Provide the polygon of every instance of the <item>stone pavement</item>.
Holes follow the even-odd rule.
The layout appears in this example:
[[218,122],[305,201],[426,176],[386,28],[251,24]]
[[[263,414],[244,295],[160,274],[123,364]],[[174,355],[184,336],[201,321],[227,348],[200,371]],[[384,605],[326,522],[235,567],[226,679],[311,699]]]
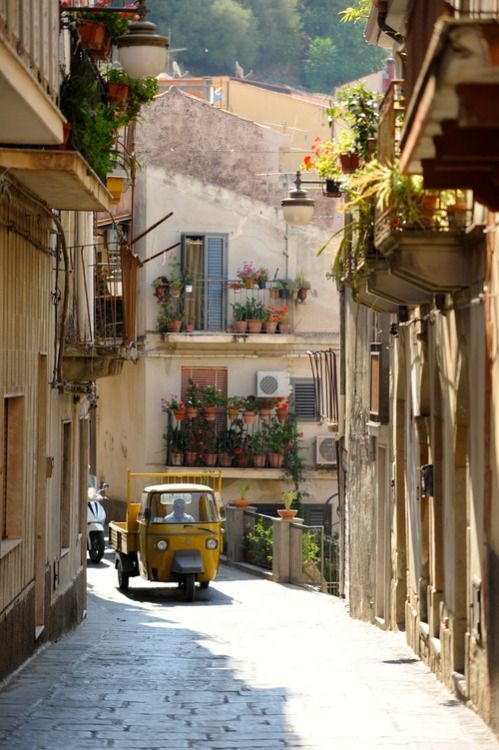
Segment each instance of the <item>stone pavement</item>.
[[223,567],[217,581],[192,604],[184,604],[178,590],[133,579],[127,596],[116,590],[116,576],[109,551],[103,563],[89,569],[89,617],[74,633],[45,649],[0,689],[0,748],[7,750],[185,750],[283,750],[289,749],[316,750],[499,750],[499,742],[473,712],[459,703],[405,645],[403,637],[350,619],[343,603],[329,596],[256,578],[239,570]]

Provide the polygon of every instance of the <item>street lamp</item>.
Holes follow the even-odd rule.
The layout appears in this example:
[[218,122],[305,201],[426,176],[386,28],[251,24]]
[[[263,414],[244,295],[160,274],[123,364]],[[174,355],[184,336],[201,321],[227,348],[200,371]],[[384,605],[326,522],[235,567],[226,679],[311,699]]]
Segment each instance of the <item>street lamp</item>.
[[304,225],[310,223],[313,217],[314,211],[314,201],[308,197],[307,192],[301,188],[302,184],[317,184],[322,185],[324,194],[334,197],[339,197],[341,194],[341,184],[336,180],[301,180],[301,171],[297,171],[295,181],[295,189],[290,190],[288,198],[281,201],[284,218],[287,223],[298,225]]
[[96,16],[108,13],[133,13],[139,16],[139,21],[130,22],[127,33],[117,39],[119,61],[126,74],[131,78],[139,79],[144,78],[154,78],[165,70],[167,58],[168,38],[155,34],[156,25],[145,20],[149,11],[145,4],[145,0],[134,0],[134,7],[99,6],[76,6],[62,7],[60,10],[90,13],[95,13]]
[[156,25],[145,20],[148,10],[145,5],[145,0],[136,0],[139,21],[129,23],[128,33],[118,38],[117,43],[120,63],[127,74],[132,78],[138,79],[155,77],[165,70],[167,58],[168,38],[155,34]]
[[290,189],[288,198],[282,200],[281,204],[285,221],[290,224],[303,225],[310,223],[313,217],[315,204],[313,200],[308,197],[306,191],[301,188],[301,173],[298,171],[296,172],[295,189]]

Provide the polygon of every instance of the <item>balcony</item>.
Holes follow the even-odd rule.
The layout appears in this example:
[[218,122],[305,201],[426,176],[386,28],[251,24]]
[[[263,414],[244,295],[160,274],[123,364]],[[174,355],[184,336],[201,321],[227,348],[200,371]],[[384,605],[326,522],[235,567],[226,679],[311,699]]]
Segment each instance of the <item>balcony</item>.
[[[87,335],[75,332],[67,336],[64,348],[63,369],[64,379],[75,383],[87,383],[100,378],[117,375],[121,372],[124,361],[134,356],[134,351],[125,346],[127,341],[133,341],[135,337],[134,330],[128,331],[130,322],[125,319],[123,294],[127,286],[127,272],[123,273],[119,248],[116,243],[95,246],[96,263],[93,269],[93,280],[84,279],[85,298],[83,308],[88,311],[87,318],[81,326],[81,331],[87,331]],[[132,320],[135,314],[135,300],[130,311]],[[93,316],[89,313],[93,298]]]
[[57,106],[57,99],[59,91],[59,0],[39,0],[35,3],[0,2],[0,100],[2,104],[2,116],[0,120],[0,143],[12,145],[57,145],[63,141],[63,118]]
[[[154,281],[155,289],[154,294],[160,304],[156,324],[165,346],[169,348],[197,349],[201,346],[217,349],[248,347],[259,350],[277,352],[292,343],[297,343],[300,337],[294,334],[295,318],[298,308],[298,290],[294,288],[283,288],[279,281],[266,282],[264,287],[247,288],[237,281],[209,278],[201,274],[190,279],[190,283],[186,285],[173,296],[166,277],[160,277]],[[308,337],[304,334],[304,344]]]
[[[499,192],[497,188],[499,177],[499,64],[499,27],[498,22],[499,4],[491,3],[489,11],[457,18],[443,17],[437,22],[414,88],[408,111],[401,144],[401,170],[406,173],[423,173],[426,187],[437,189],[459,188],[473,190],[477,200],[493,210],[499,210]],[[411,24],[408,34],[415,37],[419,32],[417,25]],[[410,64],[413,69],[417,62],[413,59]]]

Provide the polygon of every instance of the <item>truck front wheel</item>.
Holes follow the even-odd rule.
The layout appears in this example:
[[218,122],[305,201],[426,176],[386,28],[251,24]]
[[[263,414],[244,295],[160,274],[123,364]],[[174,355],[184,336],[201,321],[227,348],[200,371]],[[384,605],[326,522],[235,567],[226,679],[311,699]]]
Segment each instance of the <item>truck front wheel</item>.
[[193,602],[195,595],[195,574],[186,574],[184,578],[184,594],[186,602]]

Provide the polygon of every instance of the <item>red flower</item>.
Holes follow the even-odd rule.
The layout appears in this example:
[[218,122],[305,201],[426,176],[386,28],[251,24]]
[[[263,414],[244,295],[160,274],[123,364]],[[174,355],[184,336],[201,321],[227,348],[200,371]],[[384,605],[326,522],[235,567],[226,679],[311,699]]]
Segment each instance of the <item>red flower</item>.
[[310,166],[312,162],[311,156],[310,155],[306,155],[303,161],[303,162],[306,166]]

